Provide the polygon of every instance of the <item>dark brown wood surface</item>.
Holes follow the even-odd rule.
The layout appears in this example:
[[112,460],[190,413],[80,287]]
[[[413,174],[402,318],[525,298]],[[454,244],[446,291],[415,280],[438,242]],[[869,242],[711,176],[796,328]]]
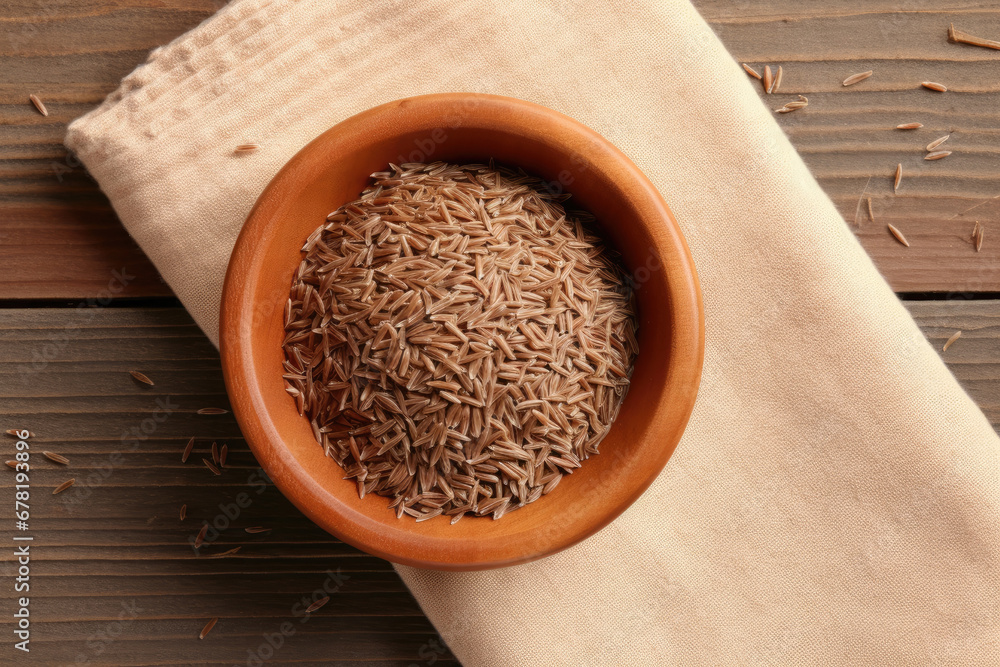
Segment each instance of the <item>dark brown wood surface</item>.
[[[13,534],[34,536],[31,546],[31,658],[35,664],[65,664],[82,656],[92,664],[244,664],[287,620],[295,630],[268,663],[311,662],[324,664],[405,665],[454,664],[434,630],[389,564],[339,542],[307,520],[264,478],[231,415],[198,415],[200,407],[228,407],[218,353],[181,308],[5,309],[0,324],[0,429],[25,428],[31,430],[30,515],[28,531],[14,531],[13,502],[2,503],[3,581],[13,581]],[[2,593],[0,664],[10,664],[16,656],[11,639],[15,592],[6,584]],[[213,441],[228,444],[229,454],[222,476],[216,476],[203,464]],[[301,598],[323,588],[328,581],[330,602],[303,623]],[[196,552],[190,543],[206,521],[221,530]],[[0,479],[5,499],[14,498],[14,472],[4,467]],[[221,619],[205,640],[197,639],[202,626],[213,616]],[[12,458],[15,438],[0,434],[5,460]],[[197,436],[195,451],[184,465],[181,453],[191,436]],[[136,608],[135,619],[116,626],[124,605]],[[129,370],[140,370],[156,383],[151,387],[132,379]],[[44,449],[69,458],[67,467],[45,459]],[[53,497],[55,486],[74,477],[76,485]],[[270,534],[246,534],[245,527],[271,527]],[[211,557],[236,547],[242,550],[226,558]],[[187,504],[187,520],[178,519],[181,505]]]
[[[904,7],[894,0],[832,0],[818,4],[776,0],[694,0],[737,61],[784,67],[783,86],[765,102],[774,109],[800,93],[809,97],[810,107],[777,118],[843,216],[853,223],[862,194],[872,197],[877,223],[865,221],[856,228],[860,240],[897,292],[1000,292],[1000,70],[1000,51],[947,43],[947,24],[1000,40],[1000,2],[915,0]],[[191,28],[221,7],[221,0],[142,0],[50,2],[46,0],[13,0],[4,4],[0,56],[0,253],[0,295],[5,298],[82,298],[106,289],[112,270],[125,268],[134,276],[123,296],[159,296],[171,293],[124,231],[96,185],[61,145],[67,123],[98,104],[152,49]],[[924,162],[924,145],[949,132],[951,156],[939,162]],[[977,255],[969,239],[975,219],[987,226],[986,243]],[[849,74],[873,68],[874,77],[848,89],[840,84]],[[903,248],[885,232],[888,221],[903,230],[913,247]],[[899,194],[893,194],[890,181],[896,164],[902,162],[905,175]],[[27,100],[33,92],[45,100],[51,115],[42,118]],[[919,88],[920,80],[944,82],[951,90],[943,95]],[[923,122],[923,129],[907,132],[892,129],[899,123]]]

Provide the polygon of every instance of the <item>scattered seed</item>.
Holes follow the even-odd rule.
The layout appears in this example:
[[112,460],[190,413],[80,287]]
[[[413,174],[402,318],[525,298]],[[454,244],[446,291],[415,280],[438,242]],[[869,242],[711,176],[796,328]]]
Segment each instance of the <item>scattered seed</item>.
[[217,476],[222,474],[218,467],[206,458],[202,458],[204,465]]
[[887,226],[890,233],[895,237],[897,241],[904,245],[904,246],[909,247],[910,245],[903,234],[896,227],[889,223]]
[[912,122],[904,124],[897,125],[896,129],[907,130],[918,129],[923,127],[922,123],[916,122]]
[[329,595],[318,600],[308,607],[305,611],[305,613],[312,613],[316,611],[328,603],[330,600]]
[[872,179],[870,175],[860,195],[856,206],[854,218],[854,224],[859,227],[861,223],[859,220],[862,202],[865,198],[865,195]]
[[193,436],[188,442],[182,454],[182,463],[186,463],[193,449],[195,443],[195,439]]
[[948,41],[955,43],[960,43],[1000,50],[1000,42],[972,36],[956,29],[953,24],[949,24]]
[[202,415],[218,415],[227,414],[228,410],[220,408],[210,407],[206,408],[198,409],[197,414]]
[[902,167],[901,163],[898,163],[895,173],[894,182],[894,192],[897,191],[901,181],[902,175]]
[[273,529],[271,529],[266,527],[260,526],[250,527],[245,528],[245,532],[249,534],[255,534],[269,532]]
[[186,519],[187,511],[187,505],[183,504],[180,509],[179,513],[180,521],[184,521]]
[[[20,437],[19,433],[27,431],[24,429],[8,429],[4,432],[8,435],[16,437]],[[31,438],[35,437],[35,434],[27,430],[28,436],[26,437]]]
[[197,535],[195,540],[194,547],[196,549],[200,548],[203,544],[209,525],[208,523],[205,523]]
[[32,103],[41,115],[48,116],[49,114],[44,104],[39,97],[33,94],[29,94],[29,98]]
[[924,160],[937,160],[942,159],[952,154],[952,151],[936,151],[926,154]]
[[219,466],[219,448],[216,442],[213,441],[211,448],[212,462]]
[[227,551],[216,554],[209,555],[212,558],[221,558],[236,554],[241,550],[242,546],[239,546],[234,548]]
[[220,468],[225,467],[227,459],[228,453],[228,447],[225,443],[221,448],[219,458],[219,464]]
[[875,221],[872,205],[872,201],[870,197],[866,198],[866,203],[868,216],[871,222]]
[[775,110],[779,113],[788,113],[801,108],[808,106],[808,98],[800,94],[797,101],[792,101],[787,103],[782,107]]
[[763,86],[765,93],[770,94],[774,82],[772,71],[769,65],[765,67],[763,79]]
[[742,66],[747,73],[751,76],[758,80],[762,79],[761,75],[746,63],[743,63]]
[[69,465],[69,459],[59,454],[48,451],[42,451],[43,455],[51,461],[65,465]]
[[211,631],[216,624],[218,620],[217,616],[208,621],[201,631],[199,635],[199,639],[204,639],[207,634]]
[[946,135],[933,141],[925,147],[928,152],[932,151],[950,138],[950,135]]
[[240,153],[247,153],[256,151],[261,147],[257,144],[250,143],[248,144],[242,144],[235,147],[235,152]]
[[982,245],[985,231],[985,227],[981,225],[977,220],[976,225],[974,229],[973,238],[974,243],[976,252],[980,252]]
[[957,339],[961,337],[963,331],[958,330],[947,339],[942,348],[942,352],[946,352],[949,348]]
[[850,76],[843,81],[843,86],[850,86],[855,84],[872,76],[874,71],[870,70],[865,72],[855,74]]
[[11,468],[16,470],[18,463],[17,461],[13,460],[9,460],[5,462],[7,466]]
[[778,91],[781,84],[783,73],[783,69],[781,65],[778,68],[771,87],[768,91],[769,94],[773,93]]
[[155,384],[149,377],[142,373],[138,371],[133,370],[128,372],[132,377],[138,381],[146,384],[152,386]]
[[928,81],[923,81],[925,82],[921,82],[921,86],[934,91],[941,92],[945,92],[948,90],[947,87],[942,84]]
[[56,487],[52,493],[54,495],[61,493],[75,484],[75,478],[66,481]]

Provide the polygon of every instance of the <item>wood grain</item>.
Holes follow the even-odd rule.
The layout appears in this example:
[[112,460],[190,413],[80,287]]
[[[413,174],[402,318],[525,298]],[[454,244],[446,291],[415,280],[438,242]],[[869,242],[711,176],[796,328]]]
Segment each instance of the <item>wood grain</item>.
[[[33,658],[41,664],[73,662],[80,656],[95,664],[241,664],[287,621],[296,629],[271,661],[369,665],[456,664],[390,565],[342,543],[313,525],[265,480],[231,415],[196,415],[198,407],[227,405],[218,354],[182,309],[95,308],[89,309],[7,309],[0,321],[0,413],[3,427],[33,430],[31,484],[32,586]],[[957,328],[964,334],[941,356],[996,428],[1000,426],[1000,301],[908,301],[906,305],[937,350]],[[304,624],[294,605],[326,582],[330,570],[344,579],[328,605]],[[200,462],[215,441],[228,444],[231,454],[222,476],[214,476]],[[219,527],[196,553],[190,543],[205,521]],[[0,577],[12,574],[12,546],[1,544]],[[140,608],[135,620],[116,626],[123,604]],[[210,636],[200,642],[196,636],[208,617],[221,618]],[[39,456],[44,449],[69,457],[70,466],[60,466]],[[184,465],[180,455],[190,436],[198,436],[192,457]],[[138,368],[156,382],[152,387],[136,382],[127,372]],[[50,491],[70,476],[78,480],[74,487],[56,497]],[[12,493],[13,474],[0,472],[0,489]],[[8,641],[0,649],[0,662],[11,662],[13,649]],[[13,521],[11,505],[4,503],[0,518],[6,527]],[[247,535],[245,527],[271,526],[271,533]],[[242,550],[226,558],[211,557],[238,546]],[[10,606],[15,595],[9,587],[0,596]],[[0,619],[0,628],[13,629],[10,616]],[[179,521],[180,505],[188,504],[186,521]],[[99,638],[110,631],[120,633],[113,642]]]
[[[1000,230],[1000,84],[996,77],[1000,52],[946,41],[950,22],[978,35],[1000,37],[1000,6],[987,7],[974,2],[911,2],[903,10],[897,2],[841,0],[816,4],[771,0],[732,3],[715,0],[694,1],[737,61],[785,68],[780,93],[760,96],[773,109],[800,94],[809,96],[808,108],[775,116],[804,160],[896,291],[977,292],[1000,290],[1000,244],[988,243],[993,229]],[[943,147],[954,154],[936,163],[923,160],[927,143],[946,134],[951,136]],[[970,236],[976,219],[988,228],[982,251],[976,254]],[[873,77],[845,89],[842,83],[849,75],[873,69]],[[902,230],[912,247],[900,246],[887,232],[889,222]],[[946,84],[950,92],[940,94],[919,87],[926,79]],[[892,180],[896,164],[902,162],[904,175],[898,193],[893,193]],[[897,124],[920,121],[925,127],[915,131],[896,131]],[[876,222],[869,222],[863,199],[871,196]]]
[[[913,0],[903,7],[893,0],[831,0],[818,5],[787,0],[693,0],[738,62],[784,66],[782,90],[764,101],[774,109],[801,92],[810,98],[810,106],[777,119],[846,220],[859,223],[857,236],[896,291],[969,292],[1000,291],[1000,99],[1000,84],[995,75],[1000,52],[945,41],[948,23],[983,37],[1000,38],[1000,6],[962,1]],[[60,145],[68,122],[96,105],[153,49],[196,25],[222,6],[221,0],[121,0],[111,3],[83,0],[71,3],[18,0],[3,5],[5,39],[0,39],[0,114],[0,297],[80,299],[105,290],[112,271],[125,267],[135,276],[121,296],[160,296],[170,292],[124,231],[96,186]],[[923,146],[945,133],[953,134],[946,147],[955,154],[939,162],[923,162]],[[986,243],[977,255],[968,240],[975,219],[987,226]],[[849,74],[873,68],[875,76],[848,89],[839,84]],[[857,213],[861,196],[872,196],[877,222],[871,223]],[[897,162],[904,163],[905,178],[898,194],[891,193],[891,175]],[[886,232],[888,222],[904,231],[912,247],[902,248]],[[32,92],[44,99],[51,116],[41,117],[27,101]],[[951,90],[940,95],[919,88],[920,80],[944,82]],[[925,127],[912,133],[893,130],[897,123],[919,121]]]
[[[15,0],[2,6],[3,37],[0,41],[0,71],[4,72],[0,93],[0,298],[35,298],[80,299],[99,296],[107,287],[113,271],[125,269],[133,278],[117,296],[136,297],[171,295],[171,291],[122,227],[106,198],[76,159],[61,145],[68,123],[99,104],[120,80],[145,59],[148,51],[173,39],[214,13],[225,2],[209,0],[173,0],[44,2],[40,0]],[[37,94],[46,104],[50,116],[42,117],[28,102],[28,94]]]
[[[977,403],[994,427],[1000,433],[1000,300],[960,300],[916,301],[904,302],[928,340],[941,355],[948,367],[972,399]],[[941,351],[945,341],[958,330],[962,330],[962,336],[952,344],[946,352]]]
[[[29,532],[33,538],[31,567],[32,659],[39,664],[61,664],[84,660],[89,664],[245,664],[252,654],[264,655],[286,621],[294,633],[284,638],[268,664],[311,662],[326,664],[401,665],[457,664],[390,565],[338,541],[309,522],[268,482],[244,442],[232,415],[197,415],[198,407],[228,407],[217,352],[181,308],[7,309],[0,321],[0,413],[3,427],[33,430]],[[228,464],[217,477],[200,463],[214,441],[229,444]],[[327,584],[331,601],[304,623],[302,599]],[[13,577],[13,542],[3,541],[0,577]],[[190,542],[206,521],[212,525],[206,544],[196,551]],[[14,521],[12,503],[5,503],[0,515],[6,535]],[[0,664],[13,664],[16,652],[8,640],[0,649]],[[0,488],[12,498],[15,475],[0,472]],[[67,467],[44,459],[42,450],[56,451],[71,460]],[[207,619],[218,616],[219,623],[204,641],[196,637]],[[194,453],[186,464],[179,459],[190,436],[198,436]],[[127,372],[138,368],[155,382],[152,387],[137,382]],[[56,497],[51,489],[72,476],[78,483]],[[2,594],[4,609],[13,608],[14,590],[7,586]],[[271,526],[271,533],[247,535],[246,526]],[[0,441],[9,459],[14,439],[0,434]],[[13,618],[7,613],[0,623],[5,633],[13,631]],[[123,606],[141,610],[120,623]],[[237,546],[242,550],[226,558],[212,557]],[[180,505],[188,504],[186,521],[179,521]]]

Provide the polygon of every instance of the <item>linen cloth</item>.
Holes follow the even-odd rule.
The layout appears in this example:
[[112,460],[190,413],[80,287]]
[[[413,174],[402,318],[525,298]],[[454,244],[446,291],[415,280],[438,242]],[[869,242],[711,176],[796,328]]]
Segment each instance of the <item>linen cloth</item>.
[[[750,81],[686,0],[550,1],[241,0],[149,57],[102,106],[70,125],[67,141],[103,187],[123,222],[210,338],[216,341],[220,293],[231,247],[257,196],[281,166],[310,139],[348,116],[393,99],[432,92],[487,92],[527,99],[573,116],[617,144],[652,179],[673,209],[691,247],[704,291],[707,331],[704,378],[694,414],[676,453],[652,488],[616,522],[581,545],[539,562],[480,574],[398,570],[456,655],[467,665],[1000,664],[998,439],[984,417],[951,377],[759,100]],[[234,145],[259,142],[258,153],[233,158]]]

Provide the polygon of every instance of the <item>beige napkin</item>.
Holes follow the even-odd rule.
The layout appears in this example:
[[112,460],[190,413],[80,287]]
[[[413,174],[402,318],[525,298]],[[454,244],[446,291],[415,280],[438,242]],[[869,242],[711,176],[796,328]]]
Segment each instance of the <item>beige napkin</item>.
[[[704,288],[707,328],[705,373],[697,407],[677,452],[653,487],[618,521],[581,545],[540,562],[491,572],[454,574],[400,568],[400,573],[455,653],[466,665],[997,664],[1000,660],[1000,490],[997,436],[928,345],[759,100],[749,81],[687,1],[410,1],[241,0],[150,57],[100,108],[71,125],[67,139],[108,194],[122,220],[209,336],[216,340],[220,291],[230,249],[254,200],[279,168],[310,139],[347,116],[392,99],[444,90],[490,92],[531,100],[571,115],[611,139],[649,175],[671,205],[690,243]],[[255,155],[233,156],[234,145],[259,142]]]

